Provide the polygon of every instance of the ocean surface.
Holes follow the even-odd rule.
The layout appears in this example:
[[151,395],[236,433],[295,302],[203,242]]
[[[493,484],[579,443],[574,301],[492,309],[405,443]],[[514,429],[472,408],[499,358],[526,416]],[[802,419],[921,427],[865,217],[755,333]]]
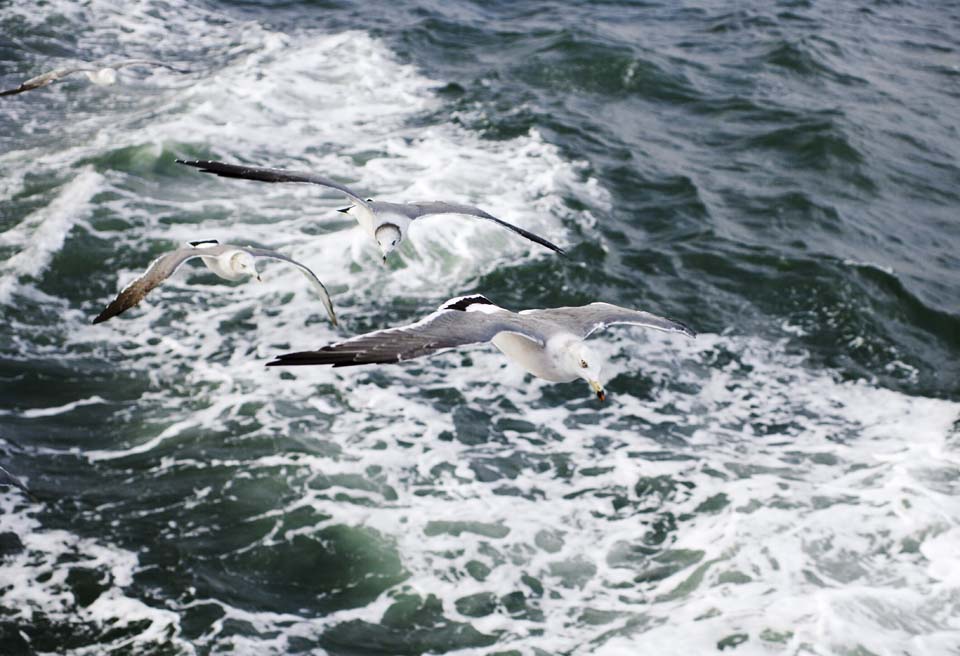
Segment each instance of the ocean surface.
[[[77,60],[157,58],[192,70],[124,69],[113,87],[94,86],[81,75],[0,102],[0,461],[37,495],[0,487],[0,654],[307,654],[622,655],[651,654],[960,655],[960,6],[949,1],[761,2],[349,1],[1,0],[0,88]],[[489,346],[384,367],[265,369],[272,356],[415,320],[464,293],[481,293],[510,310],[610,301],[682,320],[701,333],[695,340],[625,326],[590,339],[607,363],[607,403],[600,404],[585,383],[551,384],[529,377]],[[386,267],[371,240],[341,213],[343,198],[320,187],[220,179],[176,164],[177,157],[316,171],[380,200],[447,200],[476,204],[567,248],[567,260],[485,222],[441,216],[421,222]],[[317,297],[294,268],[268,262],[261,282],[227,283],[194,262],[122,317],[94,326],[91,319],[160,253],[197,238],[278,248],[312,266],[330,290],[342,324],[332,328]]]

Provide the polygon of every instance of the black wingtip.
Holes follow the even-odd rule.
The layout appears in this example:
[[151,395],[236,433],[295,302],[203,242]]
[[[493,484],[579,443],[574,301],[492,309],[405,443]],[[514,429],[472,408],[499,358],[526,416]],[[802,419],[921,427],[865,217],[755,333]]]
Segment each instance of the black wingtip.
[[685,323],[671,319],[671,321],[679,327],[679,332],[691,338],[697,338],[697,333],[687,325]]
[[449,300],[439,307],[440,310],[467,311],[467,309],[473,305],[495,305],[491,300],[480,294],[473,294]]
[[290,366],[314,364],[319,364],[314,361],[315,352],[311,351],[306,351],[302,352],[296,352],[279,355],[274,357],[274,359],[266,364],[267,367],[280,366]]

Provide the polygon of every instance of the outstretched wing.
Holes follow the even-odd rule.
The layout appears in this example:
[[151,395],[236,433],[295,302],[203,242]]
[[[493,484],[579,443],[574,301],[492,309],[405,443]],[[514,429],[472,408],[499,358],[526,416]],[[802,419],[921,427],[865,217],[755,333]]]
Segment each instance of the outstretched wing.
[[111,68],[116,69],[128,67],[143,66],[149,66],[160,67],[180,73],[187,74],[193,72],[193,70],[181,68],[163,61],[146,59],[129,59],[110,64],[104,64],[101,68]]
[[542,237],[498,218],[477,207],[461,204],[450,203],[442,201],[410,203],[406,206],[412,209],[411,218],[414,219],[437,214],[451,214],[475,217],[494,222],[532,241],[548,248],[562,255],[566,254],[564,250]]
[[223,177],[254,180],[273,183],[280,182],[295,182],[316,184],[334,189],[341,192],[352,200],[361,205],[368,206],[367,201],[347,187],[330,179],[309,173],[267,168],[249,167],[204,160],[194,161],[188,161],[177,159],[177,163],[198,168],[202,171]]
[[323,284],[311,269],[299,262],[281,253],[272,250],[248,247],[244,249],[255,257],[263,257],[281,260],[297,266],[310,283],[312,284],[319,295],[325,307],[332,324],[337,326],[337,320],[330,296],[327,290]]
[[33,495],[24,483],[14,476],[10,474],[2,467],[0,467],[0,486],[10,486],[19,488],[28,494]]
[[658,316],[648,312],[634,310],[602,302],[596,302],[584,306],[522,311],[520,314],[526,316],[530,315],[561,323],[572,332],[585,338],[594,332],[614,324],[633,324],[666,332],[679,333],[693,338],[697,334],[687,326],[682,323]]
[[31,78],[22,83],[16,88],[0,91],[0,96],[14,95],[46,86],[62,78],[74,73],[91,71],[95,69],[88,67],[73,67],[53,70]]
[[517,316],[507,312],[485,313],[446,309],[441,309],[415,323],[401,327],[376,331],[326,346],[317,350],[280,355],[266,366],[311,365],[331,365],[341,367],[369,364],[395,363],[434,353],[443,349],[489,341],[502,332],[519,334],[542,346],[544,342],[542,335],[523,325]]
[[145,273],[126,286],[110,304],[93,320],[94,324],[100,323],[120,314],[138,303],[153,289],[159,285],[177,270],[179,266],[189,259],[203,255],[217,255],[224,249],[220,245],[210,248],[181,248],[161,256],[152,262]]

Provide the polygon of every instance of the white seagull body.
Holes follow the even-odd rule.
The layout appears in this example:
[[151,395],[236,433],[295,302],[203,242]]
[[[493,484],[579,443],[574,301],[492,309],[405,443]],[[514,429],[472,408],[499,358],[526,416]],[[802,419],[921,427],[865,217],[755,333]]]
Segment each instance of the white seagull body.
[[181,73],[189,73],[189,70],[179,68],[161,61],[138,59],[131,59],[110,64],[100,63],[91,63],[79,66],[58,69],[47,72],[29,79],[14,88],[0,91],[0,96],[14,95],[46,86],[67,76],[78,73],[82,73],[93,83],[99,85],[110,85],[116,82],[118,69],[127,67],[142,66],[162,67]]
[[256,258],[266,258],[277,259],[297,266],[319,294],[332,324],[337,325],[336,316],[328,293],[324,285],[308,267],[276,251],[258,248],[223,245],[214,240],[195,242],[166,254],[153,261],[146,272],[123,289],[116,298],[93,320],[94,324],[105,321],[137,304],[152,290],[173,274],[182,264],[191,259],[198,258],[212,271],[221,278],[234,281],[250,276],[261,279],[256,267]]
[[586,338],[594,332],[613,324],[631,324],[692,337],[696,334],[683,324],[646,312],[633,310],[606,303],[593,303],[585,306],[527,310],[516,313],[497,306],[483,296],[476,295],[451,299],[433,313],[413,324],[369,333],[323,347],[317,350],[280,355],[266,366],[313,365],[331,365],[335,367],[395,363],[467,344],[491,342],[511,360],[535,376],[553,382],[568,382],[581,378],[585,379],[602,402],[606,396],[600,377],[602,364],[585,343]]
[[191,161],[177,160],[178,163],[198,168],[202,171],[223,177],[255,180],[265,182],[295,182],[316,184],[339,191],[351,201],[351,206],[341,211],[356,219],[360,226],[376,241],[384,258],[398,246],[406,236],[409,226],[414,220],[431,215],[448,214],[478,218],[493,222],[560,254],[565,254],[561,248],[533,233],[495,217],[481,209],[468,205],[439,201],[408,203],[395,203],[369,200],[364,198],[344,185],[315,174],[275,169],[241,166],[211,161]]

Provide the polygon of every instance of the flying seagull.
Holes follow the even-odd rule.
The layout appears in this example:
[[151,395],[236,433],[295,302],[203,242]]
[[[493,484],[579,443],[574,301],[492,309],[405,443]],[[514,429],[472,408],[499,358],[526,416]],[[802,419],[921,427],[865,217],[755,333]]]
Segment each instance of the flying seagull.
[[241,166],[212,161],[186,161],[177,159],[177,163],[195,167],[202,171],[224,177],[246,179],[267,182],[293,182],[310,183],[331,188],[344,194],[351,202],[351,206],[340,211],[352,216],[370,235],[377,242],[384,259],[402,242],[412,221],[426,216],[444,214],[468,216],[491,221],[564,256],[564,250],[536,234],[497,218],[481,209],[468,205],[437,201],[410,203],[392,203],[365,199],[344,185],[315,174],[276,169]]
[[602,402],[606,394],[600,380],[602,362],[583,341],[593,333],[612,324],[631,324],[695,337],[695,333],[685,325],[647,312],[633,310],[602,302],[576,307],[528,310],[517,313],[499,307],[483,296],[475,295],[451,299],[434,312],[416,323],[369,333],[323,347],[317,350],[280,355],[266,366],[313,365],[331,365],[335,367],[395,363],[434,353],[441,350],[476,343],[491,342],[510,359],[535,376],[553,382],[567,382],[584,378]]
[[17,478],[10,474],[2,467],[0,467],[0,486],[6,486],[19,488],[31,496],[33,496],[28,487]]
[[123,289],[116,298],[93,320],[94,325],[107,320],[137,304],[152,290],[168,278],[187,260],[199,257],[208,268],[223,279],[239,280],[249,275],[261,279],[256,267],[256,258],[271,258],[281,260],[297,266],[318,292],[333,325],[337,324],[335,313],[327,290],[311,269],[293,259],[273,250],[219,244],[217,240],[197,241],[161,256],[152,262],[146,272]]
[[149,66],[162,67],[180,73],[187,73],[192,72],[160,61],[141,59],[131,59],[108,64],[104,63],[90,63],[74,67],[63,68],[50,71],[27,80],[15,88],[0,91],[0,96],[13,95],[46,86],[67,76],[77,73],[84,73],[91,82],[100,85],[110,85],[116,81],[117,70],[121,68],[140,66]]

